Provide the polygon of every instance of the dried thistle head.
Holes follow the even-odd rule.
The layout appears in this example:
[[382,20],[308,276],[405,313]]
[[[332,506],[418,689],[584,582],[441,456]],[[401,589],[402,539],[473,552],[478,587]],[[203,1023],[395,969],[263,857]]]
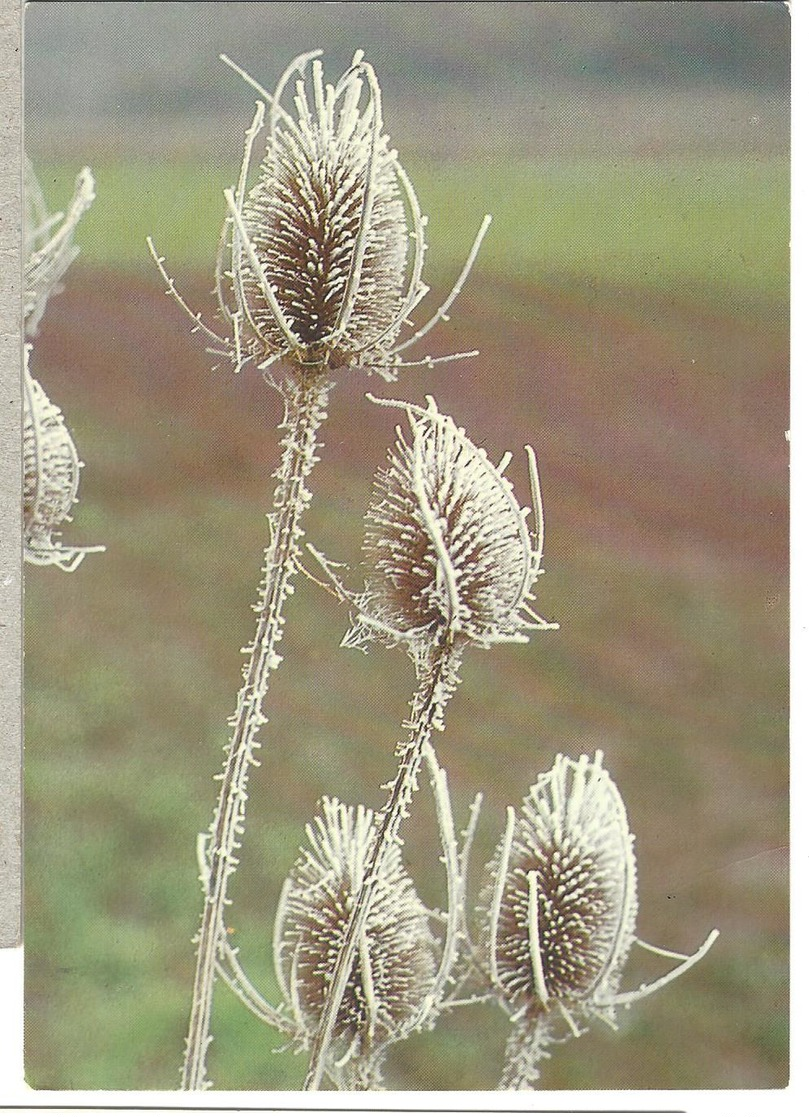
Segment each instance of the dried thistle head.
[[30,162],[26,157],[24,164],[24,215],[23,238],[24,276],[24,316],[26,336],[35,336],[49,295],[57,291],[59,281],[80,250],[73,243],[73,235],[80,219],[95,199],[95,184],[89,168],[82,169],[77,176],[74,194],[66,214],[49,215],[43,194]]
[[528,510],[520,508],[505,472],[510,454],[496,467],[451,418],[440,413],[431,397],[426,409],[394,401],[381,401],[401,408],[407,413],[412,441],[399,428],[387,467],[378,474],[373,498],[366,515],[365,562],[367,572],[365,591],[355,602],[359,616],[345,643],[360,646],[372,635],[389,642],[404,641],[415,651],[465,641],[486,647],[499,642],[526,640],[528,630],[554,628],[531,611],[532,589],[541,569],[543,522],[538,475],[533,451],[527,447],[533,497],[534,531],[527,529]]
[[[349,807],[335,799],[324,798],[321,813],[306,829],[309,845],[301,854],[284,886],[276,920],[275,965],[283,995],[293,1014],[304,1046],[316,1032],[347,925],[359,893],[374,832],[374,812],[364,807]],[[374,1060],[390,1042],[402,1038],[421,1022],[424,1000],[433,992],[438,970],[438,945],[429,928],[429,913],[417,896],[413,882],[403,868],[399,845],[388,847],[335,1027],[332,1072],[354,1059]]]
[[[444,317],[467,275],[489,220],[485,220],[458,284],[434,318],[406,342],[396,344],[404,323],[428,290],[421,278],[426,247],[417,195],[383,129],[380,89],[373,68],[358,50],[349,68],[335,84],[325,83],[318,50],[297,57],[284,73],[272,95],[225,56],[221,57],[263,96],[248,132],[241,174],[237,189],[225,192],[229,210],[222,245],[229,244],[229,262],[222,251],[216,275],[221,309],[234,328],[232,355],[237,363],[251,356],[263,368],[284,357],[302,367],[364,367],[391,379],[403,361],[400,353]],[[267,146],[254,186],[246,189],[253,146],[264,124],[264,102],[269,106]],[[287,94],[297,72],[293,95]]]
[[70,520],[70,510],[76,501],[81,466],[74,443],[58,407],[51,403],[41,386],[31,375],[28,368],[30,345],[25,346],[23,437],[23,516],[25,560],[37,565],[55,565],[68,572],[75,570],[87,552],[104,551],[103,547],[66,547],[54,537],[62,524]]
[[646,947],[683,963],[658,981],[627,994],[618,991],[630,949],[634,943],[647,946],[634,935],[638,908],[634,843],[620,791],[603,766],[603,756],[599,750],[592,761],[584,755],[577,762],[559,754],[551,771],[539,777],[524,800],[519,817],[509,807],[507,828],[490,868],[491,882],[484,891],[479,908],[483,929],[484,955],[491,985],[513,1021],[533,1022],[552,1036],[551,1025],[561,1017],[574,1035],[579,1033],[579,1024],[594,1016],[614,1026],[615,1007],[632,1003],[671,980],[703,956],[716,937],[715,931],[695,955],[688,957]]

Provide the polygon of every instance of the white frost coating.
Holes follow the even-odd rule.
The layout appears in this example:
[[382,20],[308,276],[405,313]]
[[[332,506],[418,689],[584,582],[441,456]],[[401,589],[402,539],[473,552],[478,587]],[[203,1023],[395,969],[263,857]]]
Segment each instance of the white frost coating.
[[[417,195],[383,129],[381,94],[374,70],[358,50],[349,68],[335,84],[325,83],[319,50],[301,55],[288,66],[272,94],[226,56],[219,56],[263,98],[245,135],[244,155],[236,189],[224,191],[228,210],[221,237],[216,270],[216,291],[220,309],[233,334],[227,340],[208,328],[182,298],[156,250],[149,246],[172,296],[214,345],[210,352],[228,356],[237,371],[248,358],[265,370],[281,359],[304,367],[361,368],[393,380],[400,367],[435,364],[472,355],[475,351],[406,362],[400,354],[448,317],[449,309],[465,283],[491,219],[486,215],[457,282],[435,315],[406,341],[396,344],[400,332],[428,291],[422,277],[427,245]],[[255,145],[264,127],[264,103],[269,107],[265,154],[249,191],[247,183]]]
[[105,551],[103,546],[68,546],[59,541],[57,533],[64,523],[69,522],[72,506],[76,504],[81,464],[74,443],[60,410],[48,398],[42,387],[29,371],[30,345],[26,345],[23,382],[23,536],[25,561],[35,565],[52,565],[67,572],[74,572],[87,553]]
[[[509,807],[507,828],[490,866],[490,881],[481,898],[479,910],[491,985],[515,1027],[500,1088],[528,1088],[538,1076],[538,1062],[548,1045],[569,1035],[580,1036],[583,1025],[595,1017],[615,1027],[615,1008],[636,1002],[682,974],[706,954],[718,934],[714,931],[692,957],[647,947],[635,934],[638,905],[634,846],[621,793],[603,766],[603,755],[599,749],[592,761],[584,754],[577,762],[559,754],[550,772],[540,775],[524,800],[518,820]],[[629,993],[618,990],[632,944],[678,959],[681,965],[659,979]]]

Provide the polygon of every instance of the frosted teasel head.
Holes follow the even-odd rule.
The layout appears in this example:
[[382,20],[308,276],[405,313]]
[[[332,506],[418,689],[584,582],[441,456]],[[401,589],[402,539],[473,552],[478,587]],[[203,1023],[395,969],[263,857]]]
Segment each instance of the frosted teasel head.
[[[340,947],[363,881],[364,869],[374,834],[374,814],[369,808],[348,806],[333,798],[324,798],[321,813],[306,829],[308,842],[285,883],[277,912],[274,953],[276,970],[283,997],[293,1014],[301,1044],[306,1047],[316,1032]],[[400,846],[392,844],[386,852],[335,1027],[331,1074],[339,1081],[341,1069],[354,1060],[375,1060],[389,1044],[404,1037],[422,1023],[424,1002],[434,994],[440,966],[438,944],[429,927],[429,914],[402,865]]]
[[[259,92],[262,98],[247,136],[241,175],[236,189],[225,192],[229,212],[218,271],[220,307],[233,326],[236,363],[250,356],[264,368],[283,358],[300,366],[361,367],[390,379],[405,362],[402,353],[443,318],[464,283],[490,219],[486,217],[457,284],[436,315],[407,341],[397,342],[403,327],[428,290],[421,278],[426,250],[425,224],[415,191],[383,129],[380,88],[373,68],[358,50],[349,68],[334,84],[325,83],[319,50],[301,55],[290,64],[272,95],[225,56],[221,58]],[[247,188],[253,146],[264,125],[265,105],[269,108],[266,151],[254,186]],[[430,364],[449,357],[414,362]]]
[[58,289],[59,281],[80,250],[73,244],[73,235],[80,220],[95,198],[95,184],[90,168],[81,169],[76,179],[74,194],[66,213],[49,214],[41,188],[30,161],[26,157],[24,163],[24,213],[23,230],[24,296],[23,305],[26,336],[32,336],[36,334],[48,297]]
[[367,513],[364,545],[366,574],[364,593],[347,596],[357,611],[357,620],[343,642],[349,646],[363,646],[373,636],[387,643],[405,642],[417,656],[429,648],[469,642],[486,648],[496,643],[527,640],[529,631],[555,628],[531,609],[532,591],[541,570],[544,529],[539,480],[534,451],[527,447],[533,502],[533,529],[528,526],[529,509],[520,508],[505,472],[512,455],[508,454],[497,467],[451,418],[440,413],[433,398],[427,397],[427,408],[391,400],[375,401],[405,410],[410,438],[398,427],[396,443],[376,479],[373,498]]
[[30,345],[25,345],[23,436],[23,505],[24,559],[36,565],[54,565],[68,572],[75,571],[86,553],[105,550],[103,546],[75,547],[62,545],[56,534],[60,527],[71,518],[69,513],[76,502],[81,465],[74,443],[60,410],[50,401],[39,383],[31,375],[28,368]]
[[[577,762],[559,754],[551,771],[538,777],[523,802],[519,816],[509,807],[507,827],[489,869],[492,880],[484,891],[479,908],[483,930],[483,956],[493,990],[514,1022],[534,1023],[554,1039],[552,1027],[561,1019],[574,1036],[589,1018],[596,1017],[615,1027],[615,1009],[642,999],[680,975],[705,955],[719,933],[714,930],[694,955],[687,956],[649,946],[635,935],[638,906],[634,836],[630,833],[624,804],[617,786],[603,766],[603,755],[599,750],[592,761],[584,754]],[[618,992],[630,949],[636,943],[657,954],[678,960],[679,965],[659,979],[632,992]]]

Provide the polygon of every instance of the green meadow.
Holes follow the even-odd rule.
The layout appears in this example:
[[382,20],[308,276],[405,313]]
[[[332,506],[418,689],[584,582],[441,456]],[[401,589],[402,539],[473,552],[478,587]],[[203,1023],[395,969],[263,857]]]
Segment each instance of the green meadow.
[[[308,527],[308,538],[333,558],[356,564],[373,473],[394,435],[392,414],[365,401],[365,391],[418,400],[430,391],[495,459],[511,448],[518,495],[529,498],[521,447],[534,443],[543,474],[548,544],[536,607],[561,627],[524,645],[469,653],[439,746],[460,828],[477,790],[486,797],[473,863],[475,890],[503,827],[504,813],[556,756],[603,749],[637,836],[641,938],[690,953],[716,925],[721,938],[697,970],[620,1016],[617,1034],[596,1023],[587,1035],[558,1048],[542,1073],[546,1088],[779,1088],[787,1082],[787,689],[788,163],[786,157],[717,156],[407,164],[429,222],[427,315],[454,280],[485,211],[494,222],[453,316],[415,355],[478,348],[480,358],[406,374],[392,387],[346,375],[336,387]],[[106,544],[70,577],[52,569],[26,569],[26,1074],[41,1089],[176,1089],[183,1050],[200,904],[194,839],[208,824],[258,584],[276,455],[279,400],[253,370],[217,372],[163,288],[144,246],[149,233],[195,307],[212,314],[213,261],[232,170],[192,160],[93,163],[98,198],[77,232],[81,254],[48,306],[32,369],[63,410],[86,466],[67,541]],[[301,577],[292,601],[282,667],[272,680],[261,767],[253,775],[243,856],[231,913],[232,937],[256,986],[276,998],[270,942],[276,897],[322,794],[379,805],[410,694],[411,668],[403,652],[376,648],[367,656],[338,647],[348,619],[338,603]],[[508,1023],[494,1006],[460,1008],[389,1055],[389,1087],[405,1089],[493,1089]],[[209,1072],[220,1089],[298,1090],[307,1064],[219,986]],[[405,836],[405,859],[427,904],[442,904],[440,853],[425,780]],[[77,166],[36,165],[50,204],[65,204]],[[635,987],[665,968],[638,950],[625,979]]]
[[[496,278],[582,282],[597,277],[599,283],[660,292],[712,303],[784,301],[788,292],[788,158],[717,155],[713,157],[586,158],[574,161],[498,160],[490,156],[473,162],[407,163],[424,212],[429,215],[428,236],[431,257],[448,269],[460,262],[475,233],[480,215],[493,209],[495,219],[476,269]],[[176,269],[210,269],[224,210],[222,190],[232,184],[233,170],[191,159],[184,161],[101,162],[92,164],[101,203],[91,210],[82,223],[82,259],[88,265],[146,271],[151,265],[144,248],[144,236],[152,234],[160,251]],[[76,168],[38,163],[38,173],[53,204],[67,195]]]

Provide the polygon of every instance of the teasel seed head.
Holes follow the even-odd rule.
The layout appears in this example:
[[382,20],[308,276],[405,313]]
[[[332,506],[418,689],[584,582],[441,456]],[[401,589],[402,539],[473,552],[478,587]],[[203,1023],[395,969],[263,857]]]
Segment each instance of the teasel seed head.
[[[234,327],[234,357],[238,363],[250,356],[264,369],[283,357],[300,367],[360,367],[392,379],[403,360],[400,353],[443,318],[464,282],[490,219],[486,218],[458,283],[436,316],[409,340],[396,344],[403,326],[429,289],[421,279],[426,249],[425,224],[414,189],[383,129],[380,88],[373,68],[358,50],[350,67],[334,85],[325,82],[318,50],[297,57],[284,73],[273,95],[223,55],[222,59],[262,95],[252,126],[248,129],[241,176],[236,188],[225,192],[229,210],[222,243],[229,246],[229,263],[223,251],[216,275],[221,308]],[[254,186],[246,189],[253,146],[264,125],[265,103],[269,108],[267,147]],[[424,358],[426,363],[455,358]]]
[[[316,1031],[349,918],[359,893],[374,832],[375,814],[363,806],[353,808],[333,798],[324,798],[321,813],[306,829],[309,842],[284,885],[276,922],[275,965],[283,995],[296,1020],[302,1044],[306,1047]],[[379,878],[335,1026],[332,1067],[334,1077],[353,1059],[375,1060],[391,1042],[401,1039],[421,1023],[424,1000],[433,992],[438,968],[438,944],[429,927],[428,912],[417,896],[413,882],[403,868],[399,845],[389,846],[379,872]]]
[[74,443],[58,407],[51,403],[41,386],[31,375],[28,368],[30,345],[25,345],[23,437],[23,516],[25,560],[37,565],[55,565],[68,572],[75,570],[87,552],[104,550],[103,546],[85,547],[66,547],[54,537],[61,524],[70,520],[70,510],[76,501],[81,466]]
[[510,454],[496,467],[449,416],[441,414],[431,396],[426,409],[395,401],[376,401],[403,408],[408,419],[412,441],[398,428],[396,446],[390,451],[388,466],[379,472],[366,518],[365,550],[366,582],[364,593],[355,601],[359,617],[344,643],[361,646],[372,636],[388,642],[406,641],[418,656],[425,649],[467,642],[486,647],[495,643],[526,640],[530,629],[556,628],[531,611],[532,589],[541,571],[543,521],[538,476],[533,451],[527,447],[532,484],[534,529],[530,532],[527,524],[528,510],[520,508],[505,472]]
[[[507,827],[489,869],[491,879],[480,900],[482,951],[492,988],[513,1020],[523,1029],[533,1023],[551,1040],[561,1038],[553,1029],[560,1019],[574,1036],[589,1018],[597,1017],[614,1027],[616,1008],[644,997],[683,972],[706,953],[718,933],[713,931],[698,952],[690,957],[650,947],[635,936],[638,907],[634,836],[630,833],[624,803],[617,786],[603,766],[603,754],[598,750],[592,762],[585,754],[577,762],[559,754],[551,771],[538,777],[523,802],[519,816],[509,807]],[[618,992],[630,949],[635,942],[682,964],[657,981],[634,992]]]
[[73,235],[80,219],[95,199],[95,184],[90,168],[81,169],[76,179],[74,194],[66,214],[49,215],[42,191],[30,161],[26,158],[24,162],[24,217],[23,228],[24,294],[23,305],[26,336],[32,336],[36,334],[48,297],[59,289],[58,283],[80,250],[73,244]]

